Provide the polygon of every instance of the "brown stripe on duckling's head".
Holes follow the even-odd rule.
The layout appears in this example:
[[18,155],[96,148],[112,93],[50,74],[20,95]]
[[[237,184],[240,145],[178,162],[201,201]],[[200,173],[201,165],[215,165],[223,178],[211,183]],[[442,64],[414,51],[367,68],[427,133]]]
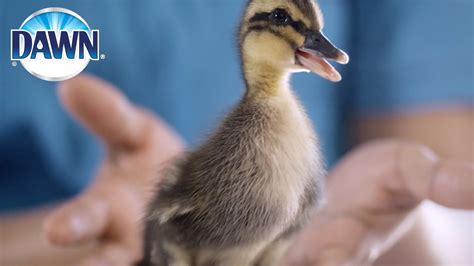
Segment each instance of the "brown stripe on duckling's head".
[[274,71],[293,71],[310,70],[332,81],[340,81],[340,74],[324,59],[330,59],[342,63],[348,63],[348,56],[336,47],[322,34],[323,18],[319,7],[314,0],[249,0],[239,29],[240,44],[244,74],[251,75],[245,69],[252,65],[251,69],[260,69],[255,64],[265,65],[267,69]]
[[316,5],[314,1],[310,0],[291,0],[291,1],[305,16],[309,18],[309,20],[315,24],[310,26],[313,28],[318,28],[320,31],[323,27],[323,16],[318,5]]

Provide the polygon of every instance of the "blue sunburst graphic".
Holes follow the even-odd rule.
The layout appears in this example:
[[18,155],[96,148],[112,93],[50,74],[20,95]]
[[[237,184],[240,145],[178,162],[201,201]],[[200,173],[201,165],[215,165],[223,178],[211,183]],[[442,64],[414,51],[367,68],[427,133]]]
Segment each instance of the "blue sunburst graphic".
[[75,30],[82,30],[90,32],[90,27],[82,21],[76,17],[70,14],[64,12],[56,11],[51,11],[49,12],[41,13],[24,22],[23,26],[20,28],[27,31],[34,35],[39,30],[52,30],[57,32],[62,31],[66,31],[71,32]]

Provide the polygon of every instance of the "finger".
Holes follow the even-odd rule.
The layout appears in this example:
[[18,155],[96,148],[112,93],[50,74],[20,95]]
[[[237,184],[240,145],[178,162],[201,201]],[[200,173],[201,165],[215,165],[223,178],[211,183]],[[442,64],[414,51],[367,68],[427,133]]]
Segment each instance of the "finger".
[[129,103],[125,97],[116,88],[102,80],[91,76],[83,75],[77,77],[63,82],[59,85],[58,92],[59,97],[62,103],[67,110],[88,129],[100,137],[108,144],[128,148],[132,148],[139,145],[145,124],[145,119],[143,113],[138,109]]
[[310,223],[298,234],[287,252],[282,265],[288,266],[325,265],[323,266],[336,265],[364,265],[363,261],[367,261],[366,252],[359,252],[363,247],[361,244],[367,236],[367,226],[359,223],[354,217],[342,215],[333,215],[324,208],[315,215]]
[[455,162],[443,161],[436,158],[432,152],[425,148],[418,146],[403,146],[399,152],[398,161],[399,172],[408,191],[416,198],[421,201],[422,200],[428,199],[448,207],[466,209],[474,209],[474,168],[472,164],[463,162]]
[[87,193],[86,195],[62,207],[47,218],[44,224],[44,230],[46,238],[53,244],[58,245],[70,245],[83,243],[96,238],[102,234],[106,228],[108,221],[107,219],[108,215],[109,207],[106,202],[99,197]]
[[463,209],[474,209],[474,166],[468,163],[456,162],[440,162],[432,178],[431,185],[427,198],[431,200],[447,207]]
[[350,255],[345,251],[336,247],[331,249],[323,250],[318,252],[317,254],[313,252],[308,252],[299,254],[294,252],[288,256],[284,258],[280,266],[330,266],[353,265],[358,265],[356,264],[349,264],[348,262]]
[[89,256],[79,263],[79,266],[130,266],[134,264],[138,259],[132,255],[127,247],[116,243],[106,243],[99,248],[96,252]]

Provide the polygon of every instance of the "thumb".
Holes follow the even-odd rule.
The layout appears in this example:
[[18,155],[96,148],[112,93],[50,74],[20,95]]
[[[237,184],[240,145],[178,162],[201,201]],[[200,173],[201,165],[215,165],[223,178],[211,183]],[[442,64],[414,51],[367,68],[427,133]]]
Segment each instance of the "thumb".
[[63,82],[59,85],[58,94],[61,102],[66,110],[85,127],[93,133],[100,137],[106,143],[113,146],[119,146],[125,148],[134,148],[138,146],[146,121],[146,117],[142,111],[130,104],[130,103],[119,90],[110,84],[96,77],[85,75],[81,75],[72,79]]
[[46,237],[52,244],[59,245],[71,245],[85,242],[89,240],[94,239],[101,235],[107,226],[108,220],[109,204],[98,196],[93,195],[89,193],[82,196],[71,202],[66,204],[62,207],[51,214],[45,221],[43,227]]

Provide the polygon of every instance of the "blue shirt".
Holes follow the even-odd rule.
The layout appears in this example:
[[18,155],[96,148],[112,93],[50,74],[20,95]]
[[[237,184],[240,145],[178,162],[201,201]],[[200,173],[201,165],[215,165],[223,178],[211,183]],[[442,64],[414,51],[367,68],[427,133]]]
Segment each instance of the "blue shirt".
[[[243,10],[245,0],[156,0],[142,1],[120,0],[47,1],[18,0],[0,1],[0,211],[9,211],[36,206],[72,196],[87,185],[102,154],[98,141],[88,134],[63,111],[56,95],[56,84],[37,79],[20,67],[13,67],[9,59],[10,49],[9,29],[18,28],[24,19],[34,12],[45,7],[57,6],[70,9],[81,15],[92,28],[100,30],[101,50],[106,56],[105,60],[90,63],[86,70],[115,84],[134,102],[153,110],[178,130],[191,145],[195,144],[238,99],[243,91],[235,36],[240,16]],[[473,0],[422,0],[412,1],[388,0],[380,1],[320,0],[326,23],[325,34],[337,45],[351,54],[351,64],[337,68],[342,71],[343,83],[333,84],[314,75],[298,74],[292,79],[295,90],[302,100],[319,133],[326,160],[329,167],[349,147],[349,122],[354,115],[366,115],[442,105],[472,104],[473,93]]]

